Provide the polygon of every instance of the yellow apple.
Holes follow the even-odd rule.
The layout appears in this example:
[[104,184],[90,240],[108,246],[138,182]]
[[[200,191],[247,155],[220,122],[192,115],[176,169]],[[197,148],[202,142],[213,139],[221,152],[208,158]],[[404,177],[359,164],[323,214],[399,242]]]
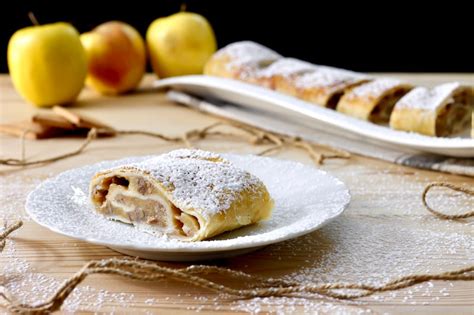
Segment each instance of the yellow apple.
[[167,77],[191,74],[197,74],[202,73],[204,65],[211,55],[215,52],[217,47],[214,33],[212,28],[208,21],[202,16],[198,14],[187,12],[180,12],[167,17],[156,19],[149,27],[146,35],[146,39],[153,70],[158,76],[163,78]]
[[83,45],[86,51],[88,62],[88,72],[86,84],[99,92],[103,94],[117,94],[129,91],[137,87],[141,80],[145,72],[146,60],[146,50],[144,41],[140,34],[131,26],[125,23],[117,21],[112,21],[101,24],[90,32],[82,34],[80,38]]
[[83,87],[87,71],[86,55],[79,39],[79,34],[73,26],[67,23],[55,23],[29,27],[16,31],[9,41],[7,55],[9,71],[14,85],[20,94],[28,101],[38,106],[49,106],[73,102]]

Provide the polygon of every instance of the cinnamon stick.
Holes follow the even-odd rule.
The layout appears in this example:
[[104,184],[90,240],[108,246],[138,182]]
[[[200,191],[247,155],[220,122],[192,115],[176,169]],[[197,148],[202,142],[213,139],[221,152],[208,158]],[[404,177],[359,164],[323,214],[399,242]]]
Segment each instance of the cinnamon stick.
[[4,124],[0,124],[0,133],[2,133],[18,137],[23,137],[30,140],[50,138],[59,136],[64,135],[64,129],[59,128],[45,125],[35,122],[29,121],[23,121],[14,123]]
[[68,120],[61,116],[54,113],[37,113],[39,114],[35,114],[32,118],[32,121],[39,124],[44,126],[62,128],[60,129],[74,130],[78,128],[75,124],[72,123]]
[[54,106],[52,110],[56,114],[62,117],[79,128],[85,128],[89,129],[93,128],[100,129],[107,129],[112,130],[114,129],[110,126],[93,118],[88,117],[82,114],[77,113],[60,106]]

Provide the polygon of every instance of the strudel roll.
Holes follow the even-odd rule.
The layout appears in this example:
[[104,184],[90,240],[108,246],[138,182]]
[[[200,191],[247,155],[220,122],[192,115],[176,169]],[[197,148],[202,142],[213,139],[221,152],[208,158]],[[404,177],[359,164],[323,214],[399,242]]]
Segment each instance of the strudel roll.
[[346,89],[371,80],[368,76],[354,72],[325,66],[317,66],[316,70],[299,75],[295,77],[290,81],[281,81],[276,84],[275,90],[307,101],[320,106],[334,109]]
[[385,123],[389,122],[391,112],[394,106],[400,98],[406,94],[412,87],[408,84],[404,83],[399,80],[388,78],[380,78],[364,84],[360,85],[348,90],[341,98],[337,106],[337,111],[357,118],[374,122],[378,122]]
[[204,68],[204,74],[221,77],[236,79],[265,87],[326,107],[335,108],[345,89],[358,84],[369,81],[368,76],[354,72],[325,66],[314,65],[294,58],[284,58],[275,52],[254,42],[245,41],[231,44],[221,49],[212,56]]
[[238,168],[217,154],[205,151],[184,149],[151,158],[139,163],[126,165],[97,173],[92,180],[90,186],[91,200],[97,212],[110,219],[132,224],[143,231],[185,241],[200,241],[231,230],[263,220],[270,216],[273,202],[265,186],[258,178],[247,172]]
[[457,82],[452,82],[439,85],[433,88],[418,87],[412,90],[398,101],[393,110],[390,119],[390,126],[394,129],[415,132],[431,136],[448,136],[459,132],[468,127],[470,123],[472,111],[474,106],[473,95],[473,88],[464,86]]
[[281,58],[271,64],[267,67],[255,73],[255,83],[262,86],[272,89],[277,89],[277,87],[288,84],[291,84],[296,77],[303,74],[311,72],[316,71],[318,67],[316,65],[300,60],[292,58]]
[[254,42],[248,41],[241,41],[225,46],[215,53],[206,64],[204,68],[204,74],[209,75],[242,80],[248,82],[253,83],[257,72],[283,57],[272,50]]

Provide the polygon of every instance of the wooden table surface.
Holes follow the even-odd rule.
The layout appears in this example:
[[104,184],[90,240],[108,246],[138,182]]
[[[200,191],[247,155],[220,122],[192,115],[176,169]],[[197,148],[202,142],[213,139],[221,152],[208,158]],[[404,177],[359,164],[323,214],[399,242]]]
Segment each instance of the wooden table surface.
[[[283,277],[306,281],[385,281],[407,273],[436,272],[455,269],[474,263],[472,222],[446,222],[433,217],[423,209],[419,198],[425,183],[439,180],[461,184],[474,185],[474,178],[451,175],[403,167],[368,158],[354,156],[348,160],[332,160],[320,167],[346,182],[352,193],[351,205],[341,217],[320,230],[299,239],[271,246],[250,254],[230,259],[208,262],[266,277]],[[152,283],[139,282],[112,276],[92,276],[85,281],[68,300],[63,311],[80,311],[158,312],[164,314],[237,312],[324,313],[403,313],[407,312],[473,314],[474,298],[474,282],[433,282],[392,293],[387,293],[353,302],[326,300],[315,297],[301,298],[257,299],[245,301],[225,299],[214,293],[172,281]],[[11,236],[0,258],[2,269],[1,282],[19,298],[28,301],[38,301],[51,293],[58,281],[70,276],[89,260],[122,256],[110,249],[61,236],[44,228],[27,218],[24,209],[26,194],[42,180],[69,169],[104,160],[121,158],[126,156],[162,153],[178,147],[158,140],[141,136],[123,136],[96,140],[82,155],[47,165],[22,168],[0,167],[1,204],[0,215],[9,222],[21,217],[26,224]],[[74,108],[122,129],[135,128],[157,131],[172,135],[181,135],[184,131],[210,124],[218,119],[171,103],[161,94],[146,92],[117,97],[102,97],[85,88]],[[3,74],[0,78],[0,123],[26,119],[39,110],[24,102],[14,89],[8,76]],[[31,159],[42,158],[71,150],[78,146],[82,140],[78,138],[62,138],[52,140],[26,141],[26,156]],[[236,140],[211,139],[195,143],[198,147],[222,152],[229,151],[248,153],[263,150]],[[447,211],[451,208],[472,208],[473,201],[442,190],[433,200]],[[474,75],[417,75],[395,74],[415,82],[429,84],[454,79],[473,82]],[[17,138],[0,136],[0,157],[16,157],[20,156],[20,144]],[[312,163],[302,151],[288,150],[274,157]],[[149,74],[143,84],[147,86],[152,78]],[[162,263],[173,266],[185,266],[186,264]]]

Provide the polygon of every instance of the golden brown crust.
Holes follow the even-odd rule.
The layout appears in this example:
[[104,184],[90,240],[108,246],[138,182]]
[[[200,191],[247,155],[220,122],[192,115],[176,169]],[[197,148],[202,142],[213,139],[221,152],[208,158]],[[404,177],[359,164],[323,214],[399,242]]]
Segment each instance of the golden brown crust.
[[369,81],[368,77],[348,71],[322,66],[318,66],[315,70],[283,80],[284,79],[276,80],[275,85],[275,90],[298,98],[312,103],[319,106],[330,108],[335,108],[340,98],[346,89],[363,83]]
[[281,58],[268,66],[254,73],[254,78],[252,79],[252,83],[268,88],[272,89],[276,89],[283,82],[292,82],[295,78],[304,74],[312,72],[317,71],[318,67],[314,65],[304,61],[292,58]]
[[283,57],[275,52],[263,46],[253,42],[245,41],[231,44],[221,49],[212,56],[206,64],[204,68],[204,74],[208,75],[241,80],[250,83],[255,83],[256,74],[261,70]]
[[239,80],[268,88],[326,107],[335,108],[339,99],[347,88],[369,81],[367,76],[353,72],[330,67],[314,65],[303,61],[291,58],[284,58],[267,48],[252,42],[238,42],[223,48],[211,57],[205,67],[204,74]]
[[413,86],[394,79],[377,79],[350,89],[342,96],[337,106],[337,111],[357,118],[374,122],[380,122],[384,123],[389,121],[390,115],[395,103],[409,91]]
[[[269,218],[273,202],[264,184],[254,176],[233,166],[231,163],[212,153],[198,150],[178,150],[133,166],[125,166],[101,172],[95,175],[91,182],[90,189],[91,200],[97,212],[111,219],[131,224],[146,232],[162,234],[185,241],[199,241],[250,224]],[[213,178],[204,178],[208,175]]]
[[[206,67],[205,74],[235,79],[272,89],[280,92],[326,108],[336,109],[340,112],[355,117],[377,123],[390,123],[391,128],[434,136],[444,136],[453,134],[469,126],[470,116],[474,102],[469,94],[474,94],[471,88],[464,87],[448,92],[445,98],[431,101],[431,105],[426,106],[423,96],[428,98],[432,91],[424,88],[415,88],[416,92],[410,90],[414,88],[408,84],[400,82],[394,83],[393,79],[375,79],[363,74],[325,66],[314,65],[298,60],[290,58],[284,58],[272,51],[258,44],[246,42],[237,42],[222,49],[213,56]],[[380,82],[391,83],[374,93],[365,87],[377,86]],[[451,82],[439,90],[449,90]],[[422,89],[422,98],[412,96],[418,93]],[[455,97],[453,103],[449,99],[450,95]],[[413,106],[418,102],[421,106]],[[408,101],[411,105],[405,106]]]
[[404,131],[415,132],[431,136],[448,136],[459,132],[466,128],[469,124],[471,113],[474,106],[473,97],[473,89],[455,82],[440,85],[430,89],[420,87],[416,88],[403,97],[395,106],[390,119],[390,124],[391,128]]
[[346,89],[370,80],[367,76],[350,71],[330,67],[314,65],[303,61],[291,58],[284,58],[271,50],[255,43],[249,42],[237,42],[221,49],[210,59],[205,67],[204,74],[239,80],[265,87],[299,98],[324,107],[335,108],[339,99]]

